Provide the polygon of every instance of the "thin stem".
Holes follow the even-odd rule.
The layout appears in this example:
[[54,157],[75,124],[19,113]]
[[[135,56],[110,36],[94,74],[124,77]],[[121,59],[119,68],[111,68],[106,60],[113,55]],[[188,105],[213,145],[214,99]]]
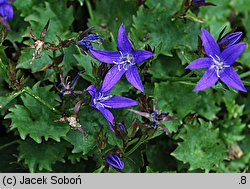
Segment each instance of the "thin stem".
[[247,71],[247,72],[240,74],[240,77],[241,79],[246,77],[250,76],[250,71]]
[[144,139],[146,139],[142,136],[136,145],[130,150],[126,153],[125,154],[126,158],[127,157],[133,153],[143,142],[144,144]]
[[250,86],[250,82],[248,81],[243,81],[243,84],[246,86]]
[[56,109],[45,101],[35,94],[28,88],[25,88],[21,91],[25,93],[26,93],[31,96],[42,104],[48,108],[52,111],[58,114],[61,114],[61,112]]
[[183,76],[182,79],[190,77],[194,72],[192,69],[188,74]]
[[166,77],[162,79],[155,79],[156,82],[173,81],[171,82],[182,81],[197,81],[200,79],[196,77],[192,77],[186,78],[185,76],[183,77]]
[[93,172],[94,173],[101,173],[105,167],[103,164],[102,166]]
[[16,140],[15,140],[6,144],[5,144],[1,146],[0,145],[0,150],[1,150],[7,147],[19,142],[19,139],[18,139]]
[[89,0],[84,1],[86,2],[87,8],[91,19],[92,18],[93,20],[94,16],[93,11],[91,4]]

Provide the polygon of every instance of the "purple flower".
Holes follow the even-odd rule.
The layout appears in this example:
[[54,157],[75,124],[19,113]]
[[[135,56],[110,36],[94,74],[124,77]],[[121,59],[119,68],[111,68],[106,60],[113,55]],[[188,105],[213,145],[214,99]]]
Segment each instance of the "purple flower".
[[219,45],[224,45],[225,43],[225,47],[224,48],[230,47],[231,46],[239,42],[241,38],[242,34],[242,32],[233,32],[235,33],[231,33],[222,38],[219,42]]
[[237,74],[231,66],[242,53],[246,47],[246,44],[242,42],[228,47],[221,52],[219,46],[209,32],[202,28],[201,31],[202,35],[201,35],[203,43],[204,49],[208,57],[198,58],[200,59],[195,60],[188,65],[185,69],[194,69],[207,68],[207,69],[203,76],[199,81],[194,90],[194,91],[198,91],[203,90],[210,87],[216,83],[220,79],[224,83],[229,86],[240,91],[246,92],[246,88],[244,86],[242,82]]
[[90,49],[91,54],[98,60],[102,62],[107,63],[114,64],[114,65],[108,72],[104,79],[103,84],[103,90],[105,91],[109,91],[120,79],[124,73],[127,79],[134,87],[143,92],[144,92],[144,88],[141,81],[136,65],[141,62],[155,55],[151,52],[144,50],[133,50],[132,45],[126,34],[125,28],[126,27],[122,24],[119,29],[117,39],[117,43],[119,51],[120,52],[114,52],[102,50],[96,50]]
[[206,3],[206,0],[193,0],[192,3],[193,5],[198,6],[217,6],[215,4],[211,3]]
[[92,96],[91,100],[90,105],[100,111],[107,120],[109,123],[110,128],[114,133],[113,124],[114,122],[114,118],[113,114],[107,109],[116,108],[121,108],[138,105],[139,104],[135,101],[131,99],[119,96],[113,96],[111,95],[107,96],[109,92],[110,91],[103,91],[103,85],[100,86],[98,90],[92,85],[88,87],[87,90],[90,94]]
[[0,3],[0,17],[1,15],[4,19],[5,20],[11,20],[13,17],[14,12],[12,7],[7,1],[3,0],[1,0]]
[[93,49],[92,43],[95,43],[100,44],[100,43],[95,41],[100,40],[103,42],[104,40],[103,38],[94,34],[91,34],[87,36],[82,39],[83,40],[78,41],[78,45],[82,45],[86,47],[87,50],[92,49]]
[[113,167],[120,170],[124,169],[124,164],[122,160],[121,160],[117,154],[111,154],[106,158],[106,162]]

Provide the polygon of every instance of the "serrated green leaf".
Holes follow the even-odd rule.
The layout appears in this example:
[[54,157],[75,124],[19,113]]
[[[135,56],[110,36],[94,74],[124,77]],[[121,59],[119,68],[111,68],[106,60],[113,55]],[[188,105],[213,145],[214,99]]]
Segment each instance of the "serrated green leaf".
[[14,92],[12,93],[11,93],[7,96],[0,96],[0,108],[3,108],[7,105],[14,99],[18,96],[19,96],[21,92]]
[[[46,141],[50,138],[60,142],[60,137],[65,136],[69,130],[69,126],[65,123],[61,122],[54,122],[54,120],[58,120],[60,117],[60,115],[57,115],[38,101],[34,98],[26,94],[21,96],[24,105],[15,105],[15,107],[10,109],[10,113],[5,116],[5,119],[9,118],[12,122],[12,129],[17,129],[19,132],[22,139],[25,139],[28,135],[34,140],[38,143],[42,143],[42,136]],[[59,96],[54,93],[49,91],[52,86],[40,87],[39,85],[40,83],[33,85],[32,92],[38,96],[52,106],[55,107],[58,105],[57,99],[59,102]]]
[[193,88],[189,86],[184,86],[183,84],[162,82],[163,83],[156,83],[155,86],[155,97],[158,98],[158,106],[162,111],[169,112],[173,114],[178,117],[178,116],[182,117],[194,111],[197,107],[201,98],[197,94],[197,93],[192,92]]
[[79,131],[75,130],[71,130],[67,135],[65,138],[66,142],[67,141],[74,146],[72,153],[82,153],[80,154],[85,155],[97,145],[96,140],[93,135],[89,135],[85,136],[84,134]]
[[0,59],[0,74],[3,79],[10,85],[11,85],[11,81],[9,77],[7,66],[3,63],[1,57]]
[[197,37],[199,33],[199,24],[193,22],[188,20],[178,19],[173,20],[173,17],[180,7],[182,1],[168,1],[160,0],[156,2],[154,1],[147,1],[146,4],[148,5],[149,9],[142,6],[138,10],[136,15],[133,19],[132,40],[136,45],[145,46],[145,44],[149,44],[152,48],[156,48],[162,43],[161,49],[157,51],[160,53],[168,56],[172,56],[171,50],[183,47],[193,50],[196,49],[197,43]]
[[23,160],[28,166],[30,172],[34,173],[38,170],[41,171],[43,170],[52,171],[52,167],[51,167],[56,161],[64,162],[63,158],[66,152],[66,148],[67,148],[69,144],[65,142],[60,141],[62,142],[49,141],[38,144],[32,140],[28,139],[24,140],[26,141],[22,141],[21,140],[19,148],[18,146],[19,154],[19,161]]
[[[47,51],[43,51],[43,55],[40,57],[38,56],[33,62],[32,59],[32,55],[35,50],[34,48],[29,48],[22,51],[21,50],[21,55],[18,62],[17,67],[17,68],[30,69],[32,70],[32,73],[34,73],[46,66],[46,65],[51,64],[52,64],[52,60],[50,59],[48,55],[52,55],[52,53]],[[32,65],[31,63],[32,60]]]
[[67,7],[65,3],[58,3],[54,1],[50,1],[52,2],[44,2],[44,6],[36,7],[36,5],[33,9],[32,14],[28,15],[25,19],[25,21],[29,22],[31,25],[32,30],[33,28],[33,35],[39,37],[41,32],[43,28],[46,24],[49,19],[50,19],[50,24],[48,30],[46,34],[45,40],[54,41],[55,43],[56,39],[56,35],[63,39],[64,38],[68,36],[69,36],[69,28],[71,25],[73,21],[73,10],[72,6],[68,7]]
[[202,169],[207,171],[216,169],[214,168],[220,164],[223,160],[227,159],[227,150],[224,145],[220,142],[219,137],[219,129],[214,130],[213,128],[209,127],[209,123],[203,122],[202,121],[201,125],[197,125],[193,126],[189,125],[184,125],[186,132],[180,136],[183,140],[172,154],[175,158],[179,160],[189,164],[190,166],[189,170]]
[[[113,0],[98,0],[96,3],[96,8],[94,12],[93,13],[93,17],[88,20],[88,27],[95,26],[95,31],[106,38],[110,36],[110,32],[114,33],[116,37],[117,32],[119,27],[122,23],[128,28],[132,25],[132,17],[131,15],[135,14],[136,10],[137,10],[136,3],[135,1],[131,1],[121,0],[117,1]],[[108,12],[110,14],[105,14]]]

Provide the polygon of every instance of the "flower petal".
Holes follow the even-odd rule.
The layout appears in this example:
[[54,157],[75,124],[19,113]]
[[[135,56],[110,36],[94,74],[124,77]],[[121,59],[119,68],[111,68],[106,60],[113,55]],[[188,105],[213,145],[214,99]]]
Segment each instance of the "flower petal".
[[108,106],[112,108],[122,108],[132,106],[134,106],[138,105],[138,102],[129,98],[118,96],[113,96],[111,97],[107,100],[104,101],[103,104]]
[[96,87],[95,89],[94,85],[90,85],[87,89],[87,90],[93,98],[94,96],[95,98],[96,91]]
[[242,33],[243,32],[233,32],[235,33],[231,33],[227,35],[222,39],[221,40],[219,43],[220,44],[226,43],[226,47],[225,48],[229,47],[235,44],[241,39]]
[[211,59],[207,57],[203,58],[200,58],[195,60],[188,65],[185,69],[196,69],[205,68],[209,68],[211,65]]
[[141,81],[138,71],[136,66],[131,66],[126,72],[126,78],[133,87],[134,85],[134,87],[142,92],[144,92],[144,88]]
[[242,53],[246,47],[246,43],[242,42],[231,46],[227,48],[222,52],[220,56],[222,60],[226,65],[230,65],[234,63],[236,60]]
[[98,107],[98,109],[103,115],[109,123],[113,125],[114,119],[114,117],[112,113],[107,109],[103,107]]
[[199,81],[194,90],[194,91],[198,91],[203,90],[210,87],[215,84],[218,80],[219,79],[216,73],[215,69],[208,69],[204,74],[202,78]]
[[247,92],[247,91],[242,82],[240,79],[240,78],[236,72],[235,72],[233,68],[229,67],[230,68],[225,68],[223,72],[220,73],[220,77],[221,81],[228,85],[229,86],[240,91]]
[[211,56],[220,55],[220,49],[217,43],[209,32],[203,28],[201,30],[202,35],[201,33],[201,35],[203,44],[205,51],[208,56],[213,55]]
[[125,70],[124,69],[118,70],[118,65],[114,65],[108,72],[106,75],[102,84],[102,88],[100,92],[105,93],[108,91],[110,91],[113,87],[120,79],[125,72]]
[[154,53],[150,52],[151,51],[141,50],[136,50],[132,53],[134,57],[134,63],[137,63],[135,64],[142,62],[147,59],[152,58],[150,57],[154,56]]
[[113,64],[113,62],[119,62],[120,60],[121,54],[120,52],[116,52],[101,50],[97,50],[91,49],[89,50],[93,57],[98,60],[105,63],[109,63]]
[[132,50],[132,45],[126,34],[125,28],[126,27],[122,24],[119,29],[117,39],[117,44],[119,51],[121,51],[123,53],[130,53],[134,50]]

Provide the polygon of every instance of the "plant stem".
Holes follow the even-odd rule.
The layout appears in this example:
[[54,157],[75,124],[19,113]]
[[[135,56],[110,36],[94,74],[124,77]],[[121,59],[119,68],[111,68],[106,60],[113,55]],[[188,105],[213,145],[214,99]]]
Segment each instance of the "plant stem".
[[87,7],[90,17],[91,18],[93,19],[94,17],[93,10],[91,4],[89,0],[85,0]]
[[58,114],[61,114],[61,112],[56,109],[45,101],[35,94],[28,88],[25,88],[21,91],[25,93],[26,93],[31,96],[42,104],[48,108],[52,111]]
[[250,86],[250,82],[248,81],[243,81],[243,84],[246,86]]
[[103,164],[102,166],[93,172],[94,173],[101,173],[105,167]]
[[0,150],[1,150],[7,147],[19,142],[19,139],[18,139],[16,140],[15,140],[6,144],[5,144],[1,146],[0,145]]
[[250,76],[250,71],[247,71],[247,72],[240,74],[240,77],[241,79],[246,77]]
[[144,137],[142,136],[136,145],[130,150],[126,153],[125,154],[126,158],[127,157],[133,153],[143,142],[144,144]]
[[166,77],[162,79],[155,79],[155,82],[159,82],[170,81],[176,82],[177,81],[197,81],[200,79],[196,77],[192,77],[186,78],[186,76],[182,77]]

